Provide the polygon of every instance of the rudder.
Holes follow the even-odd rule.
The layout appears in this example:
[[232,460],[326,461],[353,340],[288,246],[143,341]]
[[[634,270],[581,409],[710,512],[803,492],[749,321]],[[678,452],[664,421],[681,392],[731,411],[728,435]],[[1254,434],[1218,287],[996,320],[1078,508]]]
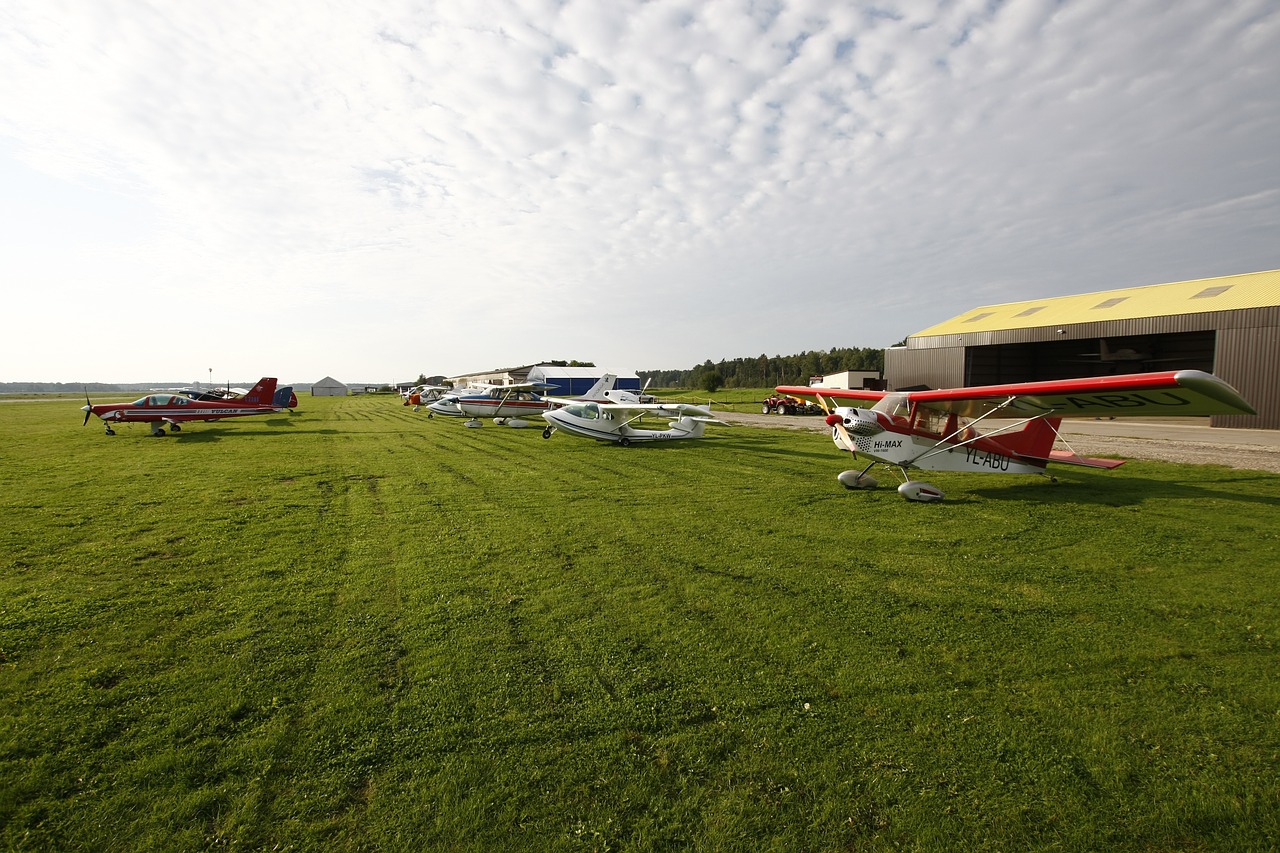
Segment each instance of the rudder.
[[267,406],[273,405],[277,383],[277,379],[273,377],[264,377],[243,397],[244,401],[255,405]]

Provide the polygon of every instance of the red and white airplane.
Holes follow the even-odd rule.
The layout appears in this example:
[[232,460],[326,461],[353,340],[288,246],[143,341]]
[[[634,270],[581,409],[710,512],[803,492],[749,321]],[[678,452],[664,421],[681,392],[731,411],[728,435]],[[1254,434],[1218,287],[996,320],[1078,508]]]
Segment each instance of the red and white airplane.
[[[779,386],[777,392],[818,399],[825,410],[836,446],[871,460],[861,471],[842,471],[837,480],[851,490],[874,488],[878,483],[866,473],[877,463],[900,470],[904,482],[897,491],[909,500],[928,502],[942,500],[943,492],[930,484],[910,479],[908,469],[1015,474],[1045,474],[1049,462],[1108,469],[1123,465],[1123,461],[1081,457],[1071,450],[1054,450],[1062,418],[1197,416],[1220,414],[1257,414],[1253,407],[1230,385],[1214,375],[1195,370],[1172,371],[938,390],[894,392]],[[829,407],[827,398],[875,401],[871,407]],[[1000,418],[1014,420],[983,434],[974,427],[980,421]]]
[[93,414],[106,423],[106,436],[115,435],[112,425],[119,423],[143,422],[151,424],[151,436],[165,435],[165,423],[174,432],[181,431],[181,424],[190,421],[214,421],[226,418],[284,412],[286,408],[273,399],[276,392],[277,378],[264,377],[248,392],[238,399],[226,400],[195,400],[185,396],[165,393],[150,394],[130,403],[92,404],[86,399],[84,424]]

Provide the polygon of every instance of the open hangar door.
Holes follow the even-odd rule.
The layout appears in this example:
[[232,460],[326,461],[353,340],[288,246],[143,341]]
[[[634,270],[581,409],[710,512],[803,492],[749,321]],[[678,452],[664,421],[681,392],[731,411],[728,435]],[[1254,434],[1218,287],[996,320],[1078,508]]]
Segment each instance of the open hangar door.
[[965,386],[972,386],[1185,369],[1213,372],[1216,337],[1214,329],[1190,332],[1045,340],[965,347]]

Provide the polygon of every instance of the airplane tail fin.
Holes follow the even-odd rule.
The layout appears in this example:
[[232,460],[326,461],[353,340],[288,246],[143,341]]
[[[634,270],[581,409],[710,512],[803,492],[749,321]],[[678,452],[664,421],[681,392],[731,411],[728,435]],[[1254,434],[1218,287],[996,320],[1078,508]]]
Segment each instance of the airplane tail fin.
[[586,400],[603,401],[608,399],[605,392],[614,389],[617,377],[615,375],[606,373],[580,397]]
[[706,423],[710,420],[696,417],[684,416],[672,424],[673,429],[681,430],[687,433],[687,437],[696,438],[700,438],[705,434]]
[[277,379],[273,377],[263,377],[243,398],[245,402],[256,405],[265,406],[271,406],[274,402],[274,397],[277,385]]
[[1111,469],[1122,465],[1124,460],[1114,460],[1083,457],[1070,450],[1056,450],[1052,448],[1058,437],[1057,431],[1062,418],[1037,418],[1026,424],[1020,432],[999,435],[997,439],[1013,453],[1042,464],[1049,462],[1104,469]]
[[1016,432],[1002,433],[994,438],[1015,454],[1037,460],[1046,460],[1050,458],[1050,454],[1058,435],[1057,431],[1062,418],[1036,418],[1025,424],[1022,430]]

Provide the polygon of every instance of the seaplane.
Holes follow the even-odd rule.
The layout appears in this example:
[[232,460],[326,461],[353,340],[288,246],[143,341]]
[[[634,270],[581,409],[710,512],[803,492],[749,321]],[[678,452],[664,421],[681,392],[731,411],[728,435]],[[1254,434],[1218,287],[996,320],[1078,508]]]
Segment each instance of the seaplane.
[[[715,418],[709,408],[679,403],[604,403],[582,400],[551,399],[560,407],[542,412],[542,417],[547,423],[541,436],[548,440],[557,430],[569,434],[627,446],[635,442],[676,440],[702,437],[707,423],[726,423]],[[671,422],[667,430],[641,429],[635,424],[645,416],[665,418]]]
[[[848,489],[874,489],[879,483],[868,473],[877,463],[898,471],[903,481],[897,491],[908,500],[924,502],[942,501],[944,493],[932,484],[912,479],[910,470],[1044,475],[1050,462],[1110,470],[1121,465],[1123,460],[1086,458],[1075,453],[1057,431],[1063,418],[1101,418],[1257,414],[1253,407],[1230,385],[1216,376],[1199,370],[1169,371],[951,389],[893,392],[779,385],[777,392],[819,400],[837,448],[870,461],[863,469],[840,472],[837,480]],[[869,407],[832,405],[840,398],[871,402]],[[1010,421],[980,433],[978,424],[999,419]],[[1054,449],[1060,438],[1067,449]]]
[[478,393],[460,395],[448,402],[442,400],[428,407],[435,413],[466,416],[470,418],[463,425],[474,428],[481,426],[481,418],[492,418],[494,423],[521,429],[530,425],[525,416],[540,414],[552,407],[576,401],[607,401],[605,395],[616,383],[616,375],[606,373],[582,395],[572,398],[547,398],[537,392],[551,386],[541,383],[528,382],[497,386],[483,386]]
[[94,414],[105,423],[105,435],[115,436],[114,425],[122,423],[150,423],[152,436],[164,436],[166,424],[172,432],[181,432],[181,424],[191,421],[214,421],[228,418],[277,413],[288,410],[276,400],[277,378],[264,377],[238,400],[195,400],[180,394],[159,393],[147,395],[129,403],[91,404],[86,394],[86,405],[80,408],[85,412],[84,425]]

